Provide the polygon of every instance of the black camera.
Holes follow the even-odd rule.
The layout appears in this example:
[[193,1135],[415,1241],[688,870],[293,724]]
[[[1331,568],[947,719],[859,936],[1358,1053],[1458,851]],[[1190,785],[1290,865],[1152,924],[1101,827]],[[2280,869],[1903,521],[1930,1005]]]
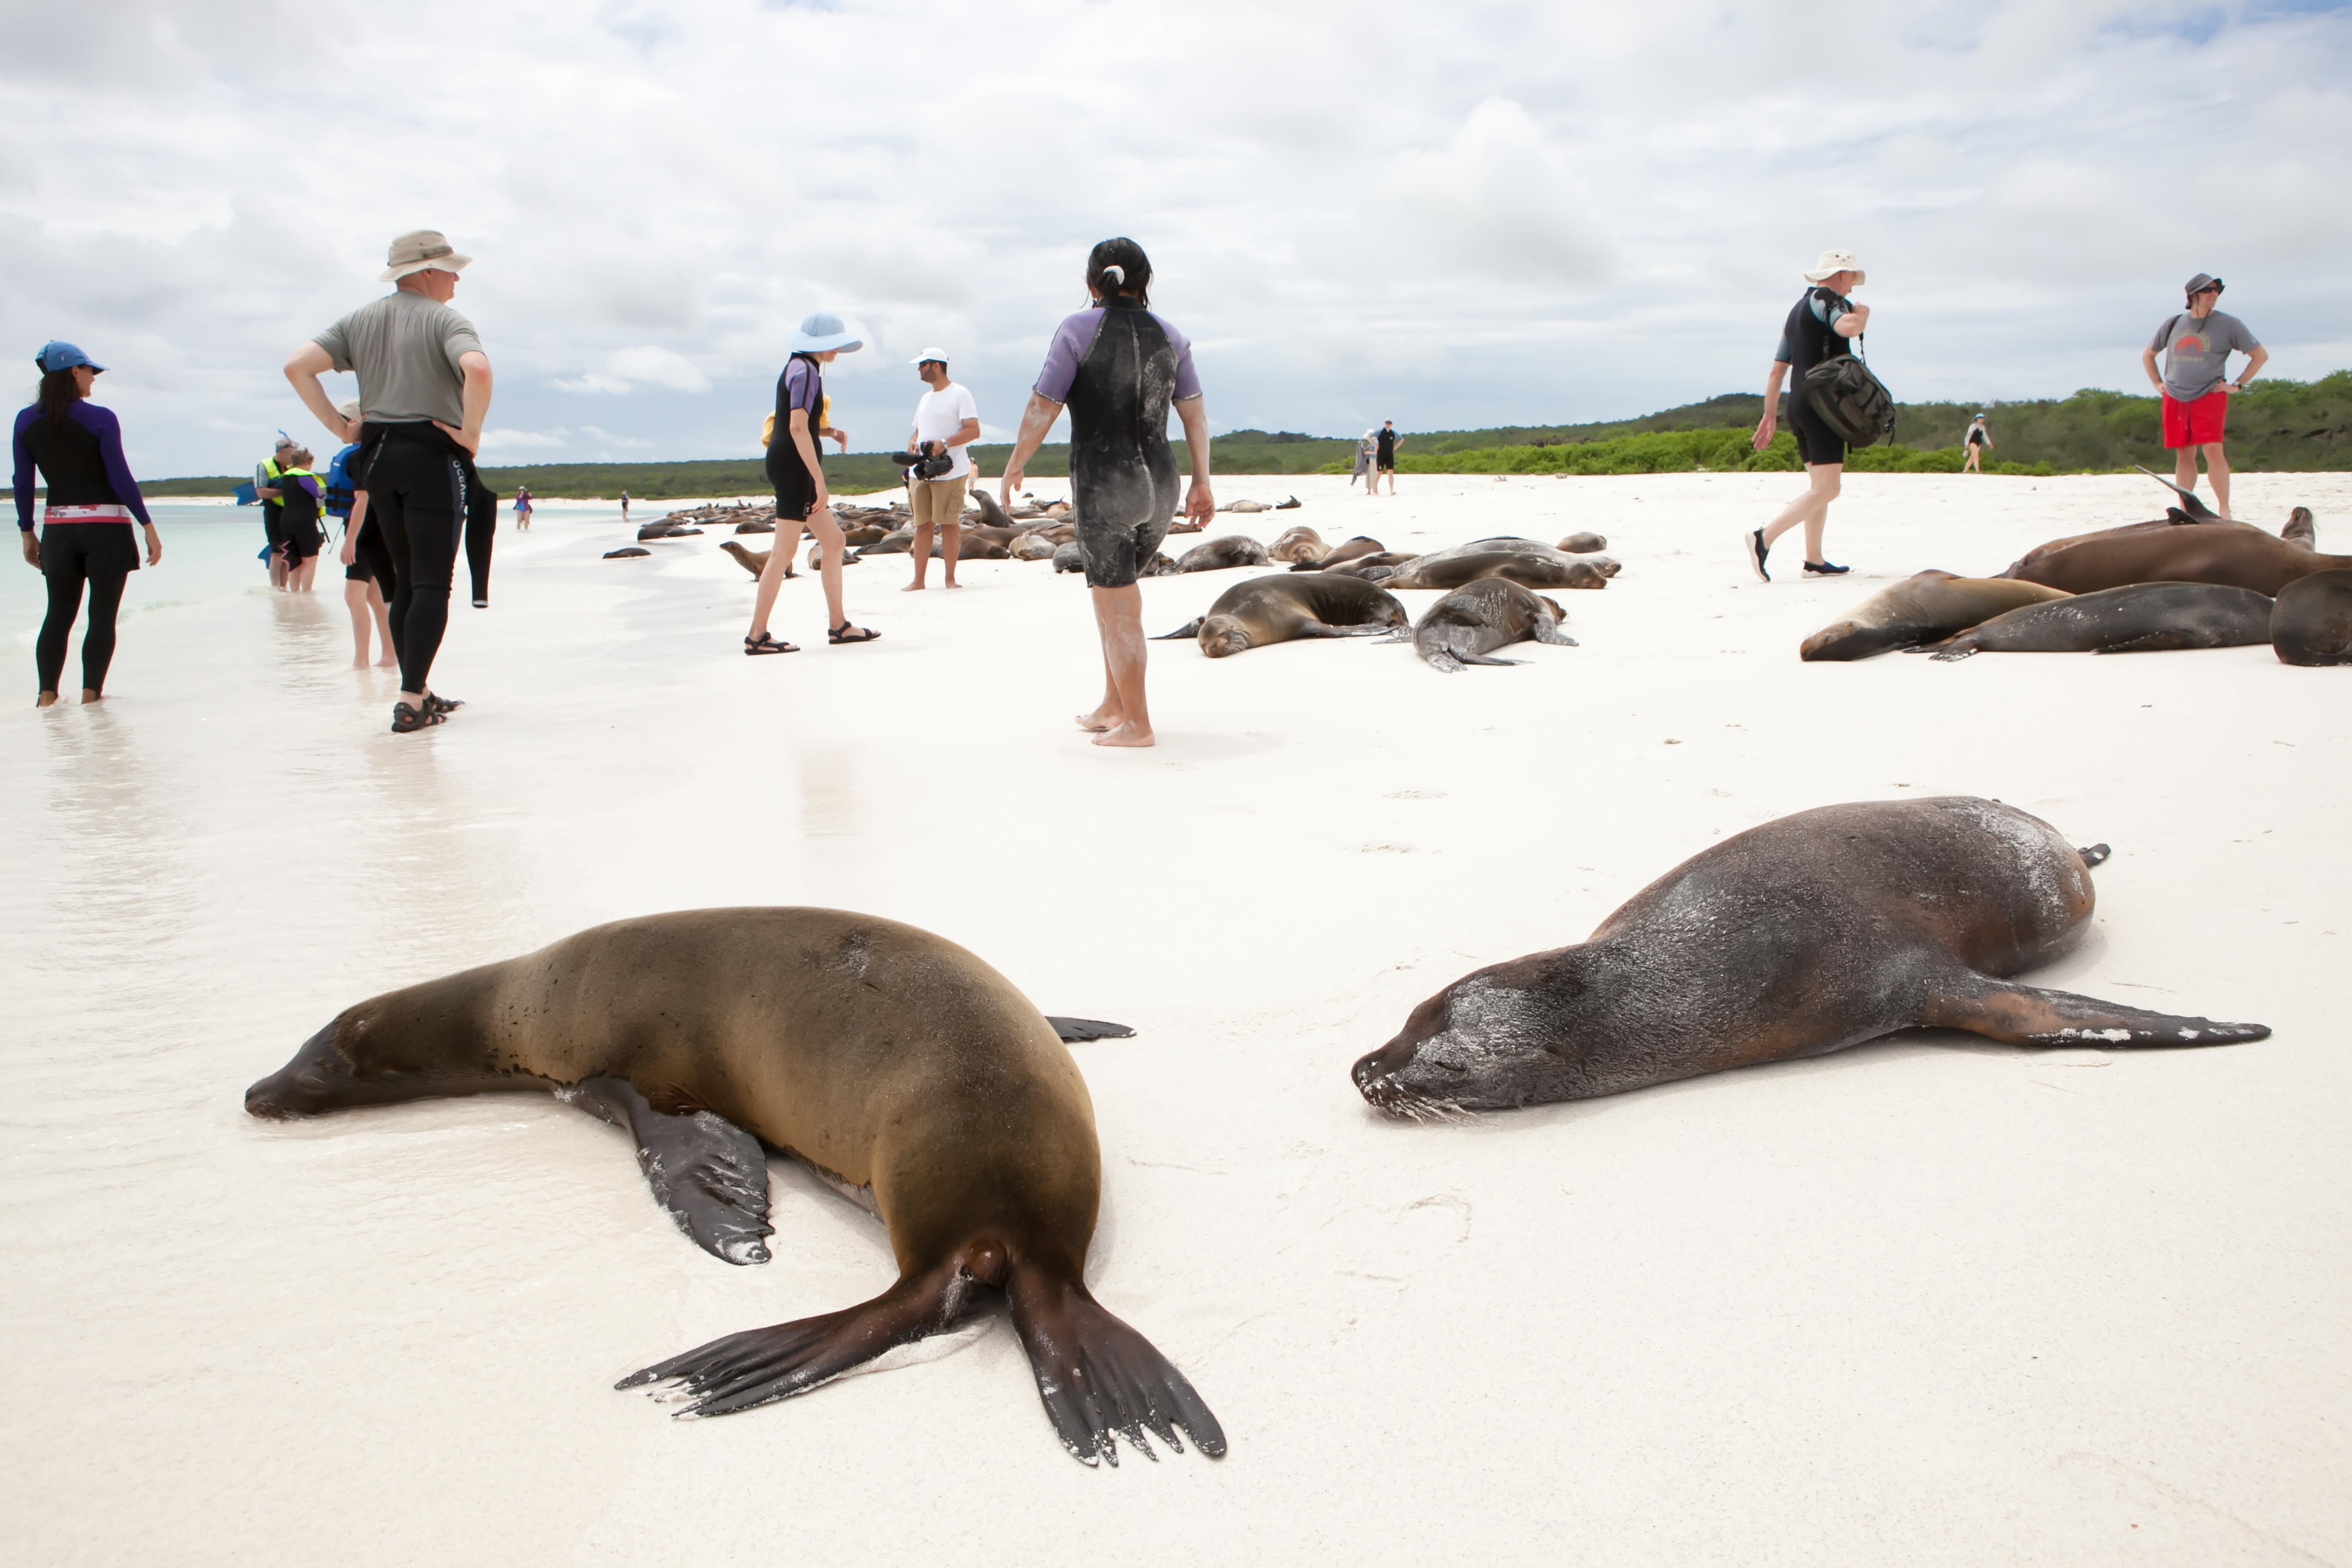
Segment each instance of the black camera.
[[919,480],[935,479],[945,476],[953,466],[953,458],[942,443],[927,441],[922,443],[919,452],[900,451],[891,454],[891,460],[908,470],[909,479]]

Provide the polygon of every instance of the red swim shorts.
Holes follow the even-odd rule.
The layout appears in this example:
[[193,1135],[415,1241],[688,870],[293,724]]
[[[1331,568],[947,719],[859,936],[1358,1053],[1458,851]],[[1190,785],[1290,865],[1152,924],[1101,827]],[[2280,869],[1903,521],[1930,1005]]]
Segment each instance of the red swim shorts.
[[2230,395],[2219,388],[2191,402],[2181,403],[2167,393],[2162,396],[2162,420],[2165,447],[2174,449],[2222,442]]

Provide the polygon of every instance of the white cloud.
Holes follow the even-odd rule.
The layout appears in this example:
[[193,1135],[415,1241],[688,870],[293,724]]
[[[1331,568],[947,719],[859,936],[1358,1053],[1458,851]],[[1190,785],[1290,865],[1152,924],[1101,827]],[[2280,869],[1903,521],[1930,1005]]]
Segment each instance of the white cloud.
[[534,432],[489,426],[484,430],[479,449],[484,454],[516,450],[562,448],[569,444],[569,433],[564,431]]
[[[869,334],[827,373],[840,424],[893,445],[919,390],[905,355],[946,341],[992,429],[1013,425],[1053,322],[1083,301],[1079,268],[1093,239],[1133,234],[1159,264],[1154,302],[1195,338],[1215,425],[1350,432],[1383,414],[1410,427],[1614,416],[1759,384],[1799,268],[1827,244],[1853,245],[1871,265],[1874,355],[1901,395],[2021,395],[2130,382],[2138,348],[2191,271],[2216,270],[2285,375],[2337,369],[2352,321],[2339,280],[2352,230],[2352,14],[2238,0],[1851,0],[1832,21],[1790,0],[1668,0],[1636,7],[1197,0],[1176,16],[1139,0],[843,0],[835,6],[556,0],[528,9],[414,0],[393,11],[344,0],[215,0],[198,11],[163,0],[85,0],[0,11],[0,344],[37,342],[68,336],[115,367],[104,384],[142,472],[240,472],[299,412],[277,369],[296,343],[376,293],[385,239],[410,226],[440,226],[477,258],[458,293],[497,365],[499,429],[576,429],[580,396],[600,396],[601,449],[678,457],[751,453],[790,331],[810,309],[835,310]],[[314,33],[401,93],[289,93],[249,39]],[[958,41],[954,72],[849,71],[778,110],[777,61],[892,61],[915,26]],[[1105,39],[1149,39],[1148,63],[1130,69]]]

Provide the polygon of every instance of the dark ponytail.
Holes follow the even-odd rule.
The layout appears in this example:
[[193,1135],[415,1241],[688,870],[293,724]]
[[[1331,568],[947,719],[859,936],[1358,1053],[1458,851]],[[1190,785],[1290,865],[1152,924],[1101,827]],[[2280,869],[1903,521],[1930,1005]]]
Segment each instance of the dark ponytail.
[[43,416],[49,422],[51,430],[62,433],[69,417],[71,409],[82,397],[73,368],[68,367],[44,374],[39,384],[37,402]]
[[1140,304],[1149,305],[1148,287],[1151,275],[1151,265],[1140,246],[1131,239],[1122,237],[1097,242],[1090,253],[1087,264],[1088,288],[1100,293],[1106,300],[1121,292],[1131,293]]

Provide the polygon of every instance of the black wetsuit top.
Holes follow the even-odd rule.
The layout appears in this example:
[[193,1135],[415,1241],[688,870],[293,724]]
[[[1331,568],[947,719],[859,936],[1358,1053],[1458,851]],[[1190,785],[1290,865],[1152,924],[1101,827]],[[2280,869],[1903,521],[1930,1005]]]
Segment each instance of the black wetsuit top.
[[1090,521],[1141,528],[1172,520],[1179,500],[1179,474],[1166,430],[1177,381],[1178,353],[1160,324],[1140,303],[1124,295],[1105,301],[1097,331],[1072,383],[1066,403],[1071,423],[1070,476],[1076,511]]
[[1786,321],[1777,357],[1790,365],[1789,412],[1791,421],[1819,422],[1803,396],[1807,374],[1815,365],[1831,359],[1851,355],[1851,341],[1832,331],[1835,321],[1851,310],[1851,301],[1825,288],[1809,288],[1792,308]]

